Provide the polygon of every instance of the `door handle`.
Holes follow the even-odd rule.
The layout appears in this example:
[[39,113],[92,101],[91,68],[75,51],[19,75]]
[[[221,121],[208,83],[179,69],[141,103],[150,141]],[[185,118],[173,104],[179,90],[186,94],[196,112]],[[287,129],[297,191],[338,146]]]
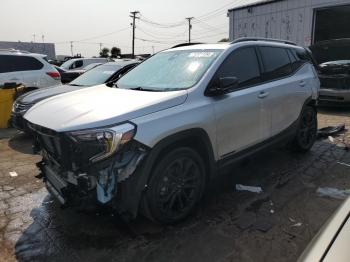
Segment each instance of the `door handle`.
[[267,92],[263,91],[259,93],[258,98],[262,99],[268,96],[270,94]]
[[303,80],[299,82],[299,85],[302,87],[304,87],[306,84],[304,80]]

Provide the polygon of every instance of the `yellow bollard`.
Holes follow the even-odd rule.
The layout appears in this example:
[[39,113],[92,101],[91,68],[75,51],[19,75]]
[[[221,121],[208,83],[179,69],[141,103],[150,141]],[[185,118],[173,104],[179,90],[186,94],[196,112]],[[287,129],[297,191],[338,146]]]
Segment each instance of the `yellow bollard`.
[[16,93],[16,88],[6,89],[0,88],[0,128],[6,128],[8,127],[8,123],[10,119],[11,115],[12,106],[14,101],[14,97]]

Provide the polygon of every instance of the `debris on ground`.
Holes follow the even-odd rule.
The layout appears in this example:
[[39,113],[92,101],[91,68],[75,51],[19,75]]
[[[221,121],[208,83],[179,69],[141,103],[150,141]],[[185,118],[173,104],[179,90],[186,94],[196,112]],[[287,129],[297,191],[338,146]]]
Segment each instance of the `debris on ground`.
[[296,223],[290,226],[293,227],[300,227],[303,225],[301,224],[303,223],[300,222]]
[[339,134],[341,132],[345,131],[345,124],[340,124],[342,125],[334,126],[330,126],[322,128],[318,130],[318,137],[321,138],[332,137],[333,139],[333,136]]
[[258,219],[258,221],[254,224],[253,229],[260,231],[264,233],[268,232],[273,226],[273,224],[269,221],[266,219]]
[[13,171],[8,173],[10,174],[9,175],[12,177],[17,177],[18,176],[17,172]]
[[335,141],[335,140],[332,136],[328,136],[329,141],[332,143],[336,142]]
[[338,160],[337,164],[343,165],[349,167],[350,167],[350,164],[345,163],[343,162],[339,162]]
[[336,188],[325,187],[323,188],[318,188],[316,192],[321,196],[329,197],[337,199],[346,199],[349,195],[350,197],[350,189],[345,190],[341,190]]
[[296,220],[290,217],[289,216],[289,220],[294,223],[295,221],[296,223]]
[[251,186],[247,186],[239,184],[236,184],[236,190],[239,191],[247,191],[255,193],[259,193],[258,194],[263,192],[262,188],[261,187]]
[[246,212],[242,215],[240,216],[236,223],[237,227],[243,230],[247,229],[251,227],[255,224],[256,220],[256,214],[253,212]]

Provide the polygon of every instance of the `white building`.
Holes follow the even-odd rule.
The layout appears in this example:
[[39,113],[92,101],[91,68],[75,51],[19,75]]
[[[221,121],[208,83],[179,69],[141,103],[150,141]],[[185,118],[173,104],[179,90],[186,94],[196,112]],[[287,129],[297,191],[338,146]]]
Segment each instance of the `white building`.
[[230,24],[229,36],[231,40],[241,37],[260,37],[275,38],[293,41],[302,46],[308,46],[316,42],[324,40],[342,38],[350,38],[350,0],[238,0],[228,12]]

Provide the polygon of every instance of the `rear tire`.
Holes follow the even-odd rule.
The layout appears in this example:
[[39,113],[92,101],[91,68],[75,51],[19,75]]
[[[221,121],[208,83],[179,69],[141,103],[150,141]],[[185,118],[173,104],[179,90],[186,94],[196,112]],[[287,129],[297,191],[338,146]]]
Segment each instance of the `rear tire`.
[[292,146],[295,151],[302,152],[306,152],[310,150],[315,142],[317,137],[317,114],[316,110],[312,107],[310,106],[306,106],[303,110],[300,116],[297,133],[293,141],[292,142]]
[[148,211],[147,216],[154,221],[164,224],[173,224],[178,222],[187,217],[192,211],[201,198],[205,185],[205,170],[203,160],[197,152],[190,148],[183,147],[174,150],[161,159],[157,164],[153,172],[145,198]]

